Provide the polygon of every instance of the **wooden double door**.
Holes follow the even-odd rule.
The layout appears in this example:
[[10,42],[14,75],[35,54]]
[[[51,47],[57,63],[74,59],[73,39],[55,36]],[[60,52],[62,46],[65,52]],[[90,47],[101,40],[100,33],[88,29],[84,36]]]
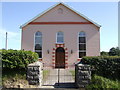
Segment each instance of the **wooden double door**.
[[60,47],[56,49],[56,53],[54,54],[56,54],[55,61],[55,68],[65,68],[65,52],[64,48]]

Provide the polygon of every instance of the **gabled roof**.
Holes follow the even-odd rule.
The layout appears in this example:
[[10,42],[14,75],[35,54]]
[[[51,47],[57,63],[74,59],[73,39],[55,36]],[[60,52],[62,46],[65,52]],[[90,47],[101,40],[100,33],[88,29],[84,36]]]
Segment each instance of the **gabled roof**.
[[40,17],[47,13],[48,11],[61,4],[62,5],[66,7],[75,13],[87,20],[95,25],[95,26],[100,27],[102,26],[98,24],[93,21],[84,15],[75,10],[67,5],[61,2],[59,3],[58,3],[54,5],[46,10],[39,14],[35,17],[30,20],[24,24],[19,27],[21,28],[27,25],[31,22],[33,21],[39,17]]

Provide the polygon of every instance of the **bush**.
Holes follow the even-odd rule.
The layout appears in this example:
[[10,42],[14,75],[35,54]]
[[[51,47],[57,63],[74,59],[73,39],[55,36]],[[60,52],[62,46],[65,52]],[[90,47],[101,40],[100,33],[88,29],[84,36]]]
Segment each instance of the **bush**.
[[27,68],[27,65],[34,62],[38,60],[38,56],[37,53],[30,51],[15,50],[2,50],[2,65],[3,69],[6,68],[12,69],[16,68],[19,69],[23,69]]
[[109,55],[112,56],[120,56],[120,51],[119,47],[114,48],[113,46],[109,51]]
[[103,50],[100,54],[102,55],[100,56],[109,56],[109,53],[104,51]]
[[86,64],[92,65],[91,66],[91,67],[93,70],[93,72],[91,73],[96,74],[101,75],[101,76],[114,79],[120,79],[120,74],[119,76],[120,68],[120,56],[97,56],[99,57],[96,56],[94,57],[83,57],[81,61],[81,63]]
[[105,89],[106,90],[108,87],[109,89],[112,88],[116,89],[120,88],[119,83],[120,85],[120,82],[116,80],[116,81],[111,80],[100,76],[95,75],[92,77],[91,84],[90,84],[86,87],[88,90],[91,89],[95,89],[99,90],[103,89],[101,90]]

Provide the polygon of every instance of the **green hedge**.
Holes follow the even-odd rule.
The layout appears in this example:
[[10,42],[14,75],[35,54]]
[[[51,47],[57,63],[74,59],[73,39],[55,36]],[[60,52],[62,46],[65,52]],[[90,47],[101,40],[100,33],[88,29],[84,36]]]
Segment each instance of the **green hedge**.
[[104,77],[115,79],[120,79],[120,74],[119,76],[120,70],[120,56],[97,56],[99,57],[96,56],[94,57],[83,57],[81,61],[81,63],[86,64],[87,64],[91,65],[91,67],[93,71],[92,73],[95,74],[100,75]]
[[103,76],[94,75],[92,78],[91,83],[85,88],[88,90],[110,90],[108,89],[113,90],[115,89],[116,90],[120,89],[120,82],[117,80],[112,80],[102,77]]
[[38,56],[37,53],[31,52],[33,51],[29,51],[15,50],[1,50],[2,52],[2,67],[4,68],[15,69],[13,68],[22,69],[26,69],[27,65],[34,62],[38,60]]

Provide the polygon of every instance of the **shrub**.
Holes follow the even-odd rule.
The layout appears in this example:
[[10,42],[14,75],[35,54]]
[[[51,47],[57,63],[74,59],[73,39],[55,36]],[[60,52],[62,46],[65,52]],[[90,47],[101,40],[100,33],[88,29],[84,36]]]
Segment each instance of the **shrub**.
[[28,64],[32,63],[38,60],[38,56],[35,52],[29,51],[15,50],[2,50],[2,67],[4,68],[15,69],[13,68],[22,69],[22,68],[25,69],[26,68]]
[[81,61],[81,63],[86,64],[92,65],[91,66],[91,67],[93,70],[93,74],[97,74],[102,76],[105,77],[115,79],[120,79],[120,74],[119,76],[120,68],[120,56],[97,56],[99,57],[96,56],[94,57],[83,57]]
[[109,53],[104,51],[103,50],[100,54],[102,55],[100,56],[109,56]]
[[110,88],[108,89],[112,88],[116,89],[120,88],[119,83],[120,85],[120,82],[116,80],[116,81],[111,80],[97,75],[95,75],[92,77],[91,84],[89,84],[86,88],[89,90],[90,88],[93,89],[102,90],[100,89],[105,90],[103,89],[107,90],[105,89]]

